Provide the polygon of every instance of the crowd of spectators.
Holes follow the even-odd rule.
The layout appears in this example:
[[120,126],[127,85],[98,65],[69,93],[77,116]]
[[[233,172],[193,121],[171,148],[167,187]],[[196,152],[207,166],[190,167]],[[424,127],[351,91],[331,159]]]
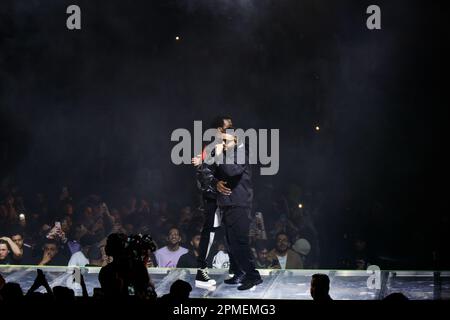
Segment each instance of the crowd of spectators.
[[[64,186],[57,200],[53,201],[43,192],[31,197],[26,197],[20,193],[19,188],[9,188],[0,203],[0,264],[19,265],[74,266],[105,266],[111,259],[104,251],[107,236],[112,233],[137,234],[150,234],[157,245],[157,250],[149,256],[147,267],[196,267],[199,237],[204,219],[201,206],[187,205],[173,209],[166,200],[152,201],[147,198],[138,198],[133,195],[111,201],[114,205],[110,207],[102,196],[94,194],[78,199]],[[274,220],[260,212],[253,214],[249,238],[258,267],[289,269],[314,268],[319,267],[319,242],[318,233],[310,216],[300,208],[290,209],[286,206],[286,211]],[[208,267],[213,268],[229,268],[229,259],[223,231],[220,227],[208,258]]]
[[[94,194],[78,199],[71,194],[68,188],[64,187],[57,200],[52,202],[44,193],[37,193],[34,199],[25,198],[16,188],[11,188],[0,203],[0,265],[77,266],[97,266],[102,268],[99,278],[103,292],[96,291],[97,298],[105,296],[105,292],[117,290],[123,285],[112,280],[116,277],[112,271],[120,259],[114,259],[107,248],[109,235],[151,234],[157,248],[149,252],[144,262],[145,267],[196,268],[201,230],[204,218],[202,207],[185,205],[177,209],[170,206],[167,201],[157,201],[131,196],[115,200],[110,208],[102,197]],[[261,269],[299,269],[320,267],[320,238],[312,215],[300,207],[285,206],[285,212],[274,217],[257,212],[252,216],[249,239],[257,267]],[[1,278],[1,300],[6,301],[28,297],[50,301],[75,301],[74,289],[61,286],[50,287],[43,273],[38,269],[37,277],[28,292],[24,294],[18,283],[7,283]],[[355,237],[351,243],[349,253],[341,258],[339,266],[351,269],[366,269],[374,259],[369,253],[367,243],[362,237]],[[229,258],[223,230],[219,228],[214,239],[214,244],[207,259],[208,268],[229,268]],[[314,300],[329,301],[329,279],[324,274],[312,277],[311,294]],[[177,281],[168,295],[161,297],[162,301],[187,299],[191,289],[189,284]],[[82,274],[80,285],[84,296],[88,297]],[[42,294],[36,290],[42,286],[47,292]],[[152,290],[151,279],[143,280],[150,285],[148,289]],[[150,299],[156,299],[156,295],[150,295]]]

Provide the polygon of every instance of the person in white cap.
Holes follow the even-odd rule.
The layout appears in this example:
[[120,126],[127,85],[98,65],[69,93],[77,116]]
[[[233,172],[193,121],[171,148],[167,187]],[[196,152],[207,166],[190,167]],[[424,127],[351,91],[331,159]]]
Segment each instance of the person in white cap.
[[302,259],[303,265],[303,266],[307,265],[307,257],[311,250],[311,246],[308,240],[301,238],[296,241],[292,247],[293,250],[299,254],[301,259]]

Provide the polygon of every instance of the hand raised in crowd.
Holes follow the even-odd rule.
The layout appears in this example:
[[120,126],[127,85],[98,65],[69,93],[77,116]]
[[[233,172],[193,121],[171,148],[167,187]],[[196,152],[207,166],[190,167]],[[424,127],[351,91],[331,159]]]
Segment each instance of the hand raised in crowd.
[[37,283],[43,285],[48,282],[47,281],[46,278],[42,270],[41,269],[37,269],[37,275],[35,281]]
[[83,274],[81,272],[80,274],[80,284],[82,289],[82,293],[83,297],[87,298],[89,297],[86,285]]
[[42,286],[46,289],[47,293],[52,294],[52,291],[42,270],[41,269],[37,269],[37,275],[33,284],[28,291],[27,294],[28,295],[32,293],[37,289]]
[[58,236],[58,229],[55,225],[54,228],[53,226],[47,235],[47,238],[50,239],[56,239]]
[[47,235],[47,238],[50,239],[56,240],[60,240],[64,242],[67,240],[65,232],[58,226],[54,226]]
[[56,227],[56,234],[57,238],[63,241],[67,240],[66,239],[66,236],[64,231],[63,231],[60,226]]
[[64,231],[60,230],[60,232],[58,234],[59,239],[64,243],[68,240]]

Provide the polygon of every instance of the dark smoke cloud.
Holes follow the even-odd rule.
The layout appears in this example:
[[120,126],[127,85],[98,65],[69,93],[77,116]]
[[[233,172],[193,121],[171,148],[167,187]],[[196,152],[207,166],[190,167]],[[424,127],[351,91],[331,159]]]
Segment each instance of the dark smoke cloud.
[[[189,201],[194,190],[192,169],[170,164],[170,132],[179,127],[192,128],[193,120],[209,120],[217,114],[231,114],[239,126],[261,128],[279,128],[281,135],[281,169],[277,177],[259,178],[257,186],[272,183],[283,189],[293,182],[305,189],[326,193],[331,213],[336,214],[350,203],[368,203],[385,200],[389,205],[397,203],[394,195],[400,188],[410,195],[420,192],[408,181],[420,178],[423,163],[421,158],[423,123],[416,113],[424,99],[418,93],[427,72],[421,62],[431,57],[417,38],[428,34],[423,22],[417,24],[423,11],[422,3],[407,1],[382,1],[378,4],[383,8],[383,31],[370,33],[365,27],[365,9],[368,4],[363,1],[256,1],[206,1],[76,1],[82,9],[82,31],[72,32],[65,29],[65,8],[73,1],[2,0],[0,24],[1,126],[5,164],[1,176],[14,175],[22,185],[55,188],[62,183],[72,183],[80,189],[105,190],[119,184],[163,197],[175,192],[180,202]],[[405,199],[394,208],[404,208],[408,203]],[[319,135],[313,130],[317,122],[322,129]]]

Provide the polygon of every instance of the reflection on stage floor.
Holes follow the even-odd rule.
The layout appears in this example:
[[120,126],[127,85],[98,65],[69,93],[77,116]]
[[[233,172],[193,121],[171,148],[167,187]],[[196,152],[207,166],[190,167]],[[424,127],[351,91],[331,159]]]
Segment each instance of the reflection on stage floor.
[[[378,275],[365,271],[337,270],[259,270],[264,281],[253,290],[243,291],[237,290],[237,286],[228,285],[223,283],[224,279],[228,278],[228,270],[214,269],[209,270],[211,278],[216,279],[217,285],[213,290],[200,289],[195,287],[195,281],[196,269],[148,268],[149,274],[155,286],[158,296],[168,293],[171,285],[175,280],[179,279],[189,282],[193,288],[190,297],[199,298],[262,299],[304,300],[311,300],[309,291],[311,276],[315,273],[326,273],[330,278],[330,294],[334,300],[376,300],[381,299],[393,292],[401,292],[411,299],[422,300],[450,299],[450,272],[416,271],[381,271]],[[0,266],[0,272],[7,282],[18,282],[25,292],[30,288],[36,275],[36,266]],[[73,270],[63,267],[39,267],[44,271],[51,287],[61,285],[73,288],[77,296],[81,296],[81,287],[73,279]],[[80,270],[84,275],[89,295],[93,295],[94,288],[99,287],[98,277],[99,267],[87,267]],[[372,280],[368,279],[372,275]]]

